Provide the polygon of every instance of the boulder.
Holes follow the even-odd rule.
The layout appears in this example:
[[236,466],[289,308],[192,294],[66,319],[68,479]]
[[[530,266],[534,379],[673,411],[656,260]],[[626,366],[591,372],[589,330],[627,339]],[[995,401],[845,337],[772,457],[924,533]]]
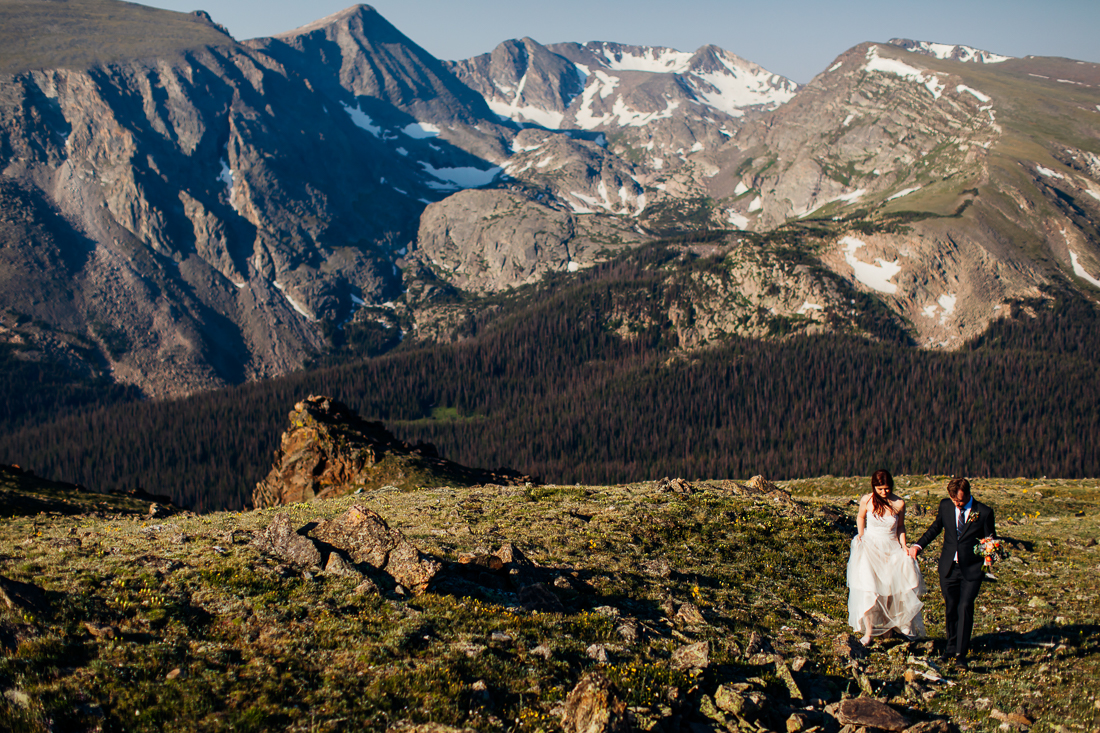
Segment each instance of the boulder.
[[867,657],[867,650],[855,637],[847,633],[842,633],[836,637],[834,645],[834,653],[843,660],[858,660]]
[[276,515],[265,530],[256,534],[251,545],[260,551],[288,563],[307,568],[321,565],[322,557],[319,549],[310,539],[295,532],[292,526],[288,515],[280,513]]
[[365,563],[392,576],[396,582],[415,593],[422,593],[443,567],[439,561],[423,554],[405,538],[401,532],[390,528],[379,514],[356,504],[336,518],[322,522],[311,530],[312,537],[346,553],[354,563]]
[[681,647],[673,652],[670,663],[673,668],[682,670],[691,669],[705,669],[710,664],[710,645],[709,640]]
[[624,732],[630,729],[626,704],[620,699],[614,686],[608,679],[597,673],[590,673],[580,680],[567,697],[562,719],[562,726],[566,733],[603,733]]
[[837,707],[836,714],[837,720],[843,725],[848,725],[875,728],[886,731],[903,731],[910,725],[909,720],[904,717],[893,708],[872,698],[866,697],[858,697],[841,701]]

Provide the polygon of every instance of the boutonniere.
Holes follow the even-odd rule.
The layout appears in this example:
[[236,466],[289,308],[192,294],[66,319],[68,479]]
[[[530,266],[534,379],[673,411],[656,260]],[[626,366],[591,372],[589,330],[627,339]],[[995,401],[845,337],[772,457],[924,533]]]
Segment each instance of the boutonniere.
[[976,510],[972,510],[967,520],[967,524],[976,522],[978,520],[980,512]]

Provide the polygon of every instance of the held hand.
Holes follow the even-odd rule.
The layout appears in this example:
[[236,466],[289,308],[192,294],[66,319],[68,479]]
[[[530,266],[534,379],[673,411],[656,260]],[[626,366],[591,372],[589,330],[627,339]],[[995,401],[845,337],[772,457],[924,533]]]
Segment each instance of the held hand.
[[911,545],[908,549],[908,553],[911,558],[916,560],[921,548],[916,545]]

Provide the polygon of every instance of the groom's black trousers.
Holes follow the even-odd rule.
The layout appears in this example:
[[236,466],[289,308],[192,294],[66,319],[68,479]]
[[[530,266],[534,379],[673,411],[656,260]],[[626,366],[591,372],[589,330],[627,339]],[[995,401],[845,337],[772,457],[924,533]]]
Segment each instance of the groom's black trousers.
[[940,578],[942,592],[945,602],[946,653],[960,657],[965,657],[969,650],[974,618],[974,605],[982,583],[982,575],[974,580],[964,579],[960,566],[953,562],[947,573]]

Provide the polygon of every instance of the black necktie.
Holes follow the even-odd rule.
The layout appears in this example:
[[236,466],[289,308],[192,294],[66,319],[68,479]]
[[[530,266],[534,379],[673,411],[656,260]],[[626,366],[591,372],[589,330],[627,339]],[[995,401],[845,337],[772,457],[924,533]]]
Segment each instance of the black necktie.
[[957,529],[957,536],[960,537],[963,533],[965,526],[965,511],[960,509],[958,512]]

